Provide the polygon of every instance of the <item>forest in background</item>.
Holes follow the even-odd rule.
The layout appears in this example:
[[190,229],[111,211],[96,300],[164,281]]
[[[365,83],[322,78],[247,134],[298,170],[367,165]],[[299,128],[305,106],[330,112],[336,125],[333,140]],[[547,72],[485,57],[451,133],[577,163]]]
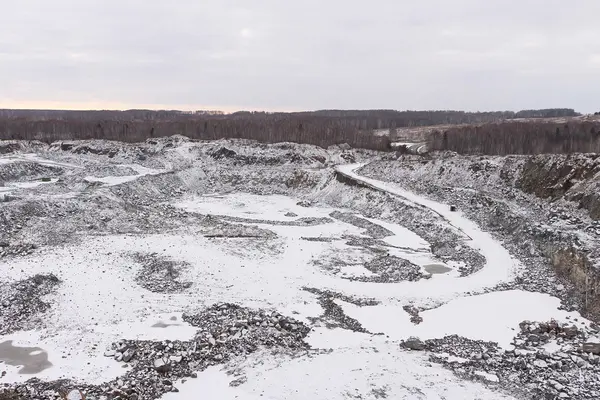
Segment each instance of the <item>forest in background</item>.
[[211,140],[226,138],[250,139],[268,143],[293,142],[310,144],[326,147],[347,142],[352,147],[386,151],[390,149],[390,137],[372,134],[374,130],[443,125],[457,125],[431,134],[430,147],[435,150],[451,150],[463,153],[506,154],[513,153],[527,154],[540,151],[551,152],[590,151],[597,148],[596,134],[599,127],[584,125],[577,120],[558,126],[545,122],[543,118],[576,117],[580,115],[572,109],[559,109],[485,112],[441,111],[349,110],[324,110],[307,112],[279,113],[241,111],[228,114],[218,111],[136,110],[117,111],[111,110],[81,111],[53,110],[18,110],[0,109],[0,139],[40,140],[45,142],[79,139],[100,139],[136,142],[150,138],[182,134],[192,139]]
[[562,121],[544,120],[507,121],[487,124],[454,126],[443,130],[435,130],[429,140],[429,149],[454,151],[461,154],[485,154],[490,155],[560,153],[600,153],[600,119],[591,119],[566,119]]

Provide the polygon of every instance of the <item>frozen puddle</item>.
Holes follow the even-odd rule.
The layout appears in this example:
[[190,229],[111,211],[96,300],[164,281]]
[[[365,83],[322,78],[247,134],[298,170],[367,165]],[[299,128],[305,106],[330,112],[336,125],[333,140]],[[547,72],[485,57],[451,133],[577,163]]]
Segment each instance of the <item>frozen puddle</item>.
[[0,344],[0,360],[8,365],[18,367],[21,369],[17,372],[20,374],[37,374],[52,366],[48,359],[48,354],[42,349],[38,347],[20,347],[13,345],[13,341],[6,341],[1,343]]
[[107,319],[100,315],[96,318],[92,317],[78,317],[74,313],[70,317],[72,322],[71,326],[65,326],[62,317],[54,325],[40,331],[20,332],[0,337],[0,362],[0,370],[7,372],[2,382],[23,382],[34,376],[44,380],[75,379],[97,384],[105,382],[120,376],[126,372],[122,364],[109,357],[105,357],[104,353],[111,344],[122,339],[153,340],[190,340],[198,330],[181,320],[181,312],[136,318],[127,312],[127,307],[123,306]]
[[431,274],[444,274],[449,272],[453,269],[443,264],[430,264],[424,266],[425,271],[426,271]]

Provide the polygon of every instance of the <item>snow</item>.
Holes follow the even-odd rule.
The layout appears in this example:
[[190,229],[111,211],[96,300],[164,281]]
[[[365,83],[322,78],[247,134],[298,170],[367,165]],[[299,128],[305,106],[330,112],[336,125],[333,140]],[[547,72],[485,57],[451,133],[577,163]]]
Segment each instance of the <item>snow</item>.
[[22,182],[18,182],[9,184],[9,186],[12,186],[17,188],[26,189],[33,188],[46,184],[55,183],[59,180],[56,178],[52,179],[48,180],[50,181],[42,181]]
[[399,197],[410,204],[429,208],[440,215],[468,238],[464,243],[477,251],[486,258],[486,263],[481,270],[463,279],[457,279],[449,286],[445,280],[433,279],[427,282],[420,282],[416,285],[411,285],[404,294],[413,294],[420,297],[431,296],[448,299],[469,291],[478,291],[504,282],[508,282],[514,279],[521,265],[503,246],[488,233],[483,231],[473,222],[468,219],[460,212],[451,212],[448,205],[436,202],[403,189],[396,185],[360,176],[354,172],[365,164],[349,164],[336,167],[337,172],[368,185]]
[[[363,267],[369,256],[346,244],[343,235],[364,235],[364,229],[336,220],[316,226],[297,226],[268,223],[291,221],[304,217],[327,217],[333,211],[352,211],[325,207],[300,207],[293,198],[278,195],[260,196],[244,193],[188,197],[173,205],[203,214],[250,218],[253,223],[276,233],[276,239],[215,239],[204,237],[202,227],[188,227],[172,233],[145,235],[114,235],[86,238],[82,243],[43,249],[32,255],[0,264],[5,280],[23,279],[38,273],[53,273],[63,281],[56,293],[46,297],[53,305],[45,317],[46,327],[36,332],[21,332],[0,337],[0,342],[13,339],[16,345],[38,346],[47,351],[52,367],[34,376],[41,379],[71,378],[92,383],[105,382],[126,372],[119,363],[102,355],[109,344],[120,339],[190,340],[196,329],[182,322],[181,313],[224,301],[251,307],[270,308],[308,323],[323,313],[316,296],[302,289],[308,287],[330,290],[349,296],[376,299],[380,305],[361,307],[336,299],[345,312],[377,336],[315,326],[306,341],[313,347],[306,354],[291,356],[259,352],[222,368],[214,367],[199,374],[198,378],[177,386],[181,393],[166,394],[165,399],[179,400],[196,399],[201,392],[204,397],[224,399],[314,399],[375,398],[383,393],[393,399],[509,399],[475,382],[462,381],[447,370],[428,362],[427,355],[400,350],[399,341],[414,335],[426,340],[456,334],[472,339],[493,341],[508,349],[521,321],[580,318],[579,314],[559,310],[560,300],[547,295],[516,290],[484,293],[488,289],[513,279],[521,266],[500,243],[459,212],[449,212],[449,207],[389,184],[359,176],[354,172],[361,164],[338,166],[339,172],[397,196],[407,202],[436,211],[466,237],[464,242],[487,258],[482,270],[463,278],[454,271],[425,280],[384,284],[352,281],[342,277],[371,274]],[[178,280],[194,283],[187,292],[172,294],[151,293],[139,286],[135,279],[141,267],[128,255],[132,252],[153,253],[188,264]],[[394,233],[383,240],[394,247],[388,252],[421,265],[444,264],[431,255],[429,243],[408,229],[385,221],[367,218]],[[125,164],[139,175],[85,179],[115,185],[165,171]],[[337,258],[351,263],[335,274],[314,263]],[[420,313],[423,323],[414,325],[402,307],[409,304],[429,309]],[[32,377],[18,374],[18,368],[8,367],[4,382],[24,381]],[[238,376],[227,373],[235,370],[247,378],[247,382],[236,388],[228,384]],[[303,237],[331,237],[331,242],[305,241]],[[482,378],[493,381],[493,377],[482,372]],[[285,217],[291,211],[299,217]]]
[[4,165],[19,162],[33,162],[37,163],[41,165],[61,167],[72,168],[83,168],[73,164],[67,163],[63,163],[50,160],[41,157],[37,154],[33,153],[25,153],[25,154],[2,156],[0,158],[0,165]]
[[[329,353],[310,353],[301,357],[291,358],[281,354],[274,357],[266,353],[257,353],[241,364],[243,373],[239,377],[230,371],[212,367],[199,374],[198,378],[177,386],[180,393],[164,395],[165,400],[197,400],[199,393],[208,398],[249,400],[260,399],[274,400],[279,399],[299,400],[309,399],[320,400],[358,398],[369,399],[386,398],[413,400],[485,399],[490,400],[510,399],[511,397],[492,391],[477,383],[461,381],[450,372],[427,362],[424,355],[399,351],[394,344],[375,339],[370,347],[336,349]],[[240,377],[246,378],[247,382],[237,387],[231,387],[228,383]]]
[[133,181],[141,177],[148,175],[157,175],[165,172],[168,170],[160,169],[153,169],[144,167],[138,164],[121,164],[115,166],[120,167],[127,167],[133,169],[138,175],[122,176],[110,176],[99,178],[91,176],[84,177],[87,182],[98,182],[103,183],[107,186],[114,186]]
[[424,340],[456,335],[476,340],[496,342],[505,349],[512,349],[511,343],[519,328],[519,323],[526,320],[545,321],[553,318],[563,323],[572,318],[582,318],[578,313],[559,310],[560,300],[545,294],[514,290],[458,298],[434,309],[421,312],[422,323],[415,325],[410,322],[410,316],[402,310],[402,306],[392,305],[382,305],[367,307],[360,307],[341,301],[336,302],[343,307],[346,314],[358,320],[365,328],[374,333],[382,332],[395,340],[400,340],[415,336]]
[[499,382],[499,379],[497,375],[495,374],[488,373],[484,371],[475,371],[475,373],[474,374],[482,378],[487,381],[496,383]]
[[[35,375],[37,378],[51,380],[67,378],[81,379],[90,383],[101,383],[120,376],[126,372],[122,365],[103,355],[112,342],[122,339],[157,340],[188,340],[195,336],[197,329],[182,321],[181,313],[165,314],[143,317],[139,320],[121,321],[115,324],[104,323],[96,325],[91,323],[87,326],[81,326],[76,315],[70,316],[73,321],[72,330],[67,326],[63,327],[58,331],[54,329],[47,329],[39,331],[20,332],[0,338],[0,342],[11,340],[14,341],[13,345],[23,347],[39,347],[48,353],[48,359],[54,366]],[[7,373],[3,380],[11,382],[22,382],[30,379],[32,375],[18,373],[19,367],[3,366]],[[165,323],[166,327],[153,327],[160,322]],[[98,321],[104,322],[101,316]],[[125,308],[118,311],[125,312]],[[176,321],[170,320],[177,317]]]

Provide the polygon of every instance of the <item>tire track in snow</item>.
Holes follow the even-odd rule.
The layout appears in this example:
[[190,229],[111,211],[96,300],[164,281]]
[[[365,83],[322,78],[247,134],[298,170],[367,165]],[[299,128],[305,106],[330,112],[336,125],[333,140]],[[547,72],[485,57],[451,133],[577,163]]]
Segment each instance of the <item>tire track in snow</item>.
[[450,224],[464,233],[469,240],[465,240],[465,244],[482,254],[486,259],[486,263],[482,269],[468,277],[457,279],[450,288],[436,285],[429,287],[430,281],[418,284],[423,290],[423,295],[436,298],[451,294],[455,295],[473,291],[480,291],[503,282],[508,282],[514,279],[521,265],[519,261],[513,258],[503,246],[488,233],[483,231],[472,221],[463,216],[462,212],[452,212],[447,205],[426,198],[404,189],[396,185],[361,176],[355,172],[366,164],[354,164],[340,165],[335,168],[336,172],[346,178],[364,186],[396,196],[408,204],[430,210],[441,216]]

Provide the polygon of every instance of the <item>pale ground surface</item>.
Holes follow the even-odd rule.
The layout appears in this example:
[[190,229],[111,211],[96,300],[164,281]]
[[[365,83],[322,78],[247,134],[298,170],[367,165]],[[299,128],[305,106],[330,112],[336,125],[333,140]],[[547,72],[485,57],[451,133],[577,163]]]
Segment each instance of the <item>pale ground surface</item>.
[[[369,276],[369,270],[354,266],[339,274],[330,274],[315,266],[314,261],[335,253],[350,255],[355,251],[340,238],[344,235],[364,235],[364,230],[338,220],[315,226],[296,226],[273,224],[268,221],[288,222],[303,217],[324,218],[336,209],[298,206],[297,199],[279,195],[263,196],[241,193],[216,196],[189,196],[172,204],[176,207],[197,213],[252,219],[245,223],[267,229],[275,233],[274,245],[239,246],[234,240],[205,238],[194,227],[170,234],[132,235],[109,235],[90,239],[78,245],[44,249],[36,254],[0,264],[5,280],[20,280],[36,274],[53,273],[63,281],[57,292],[46,299],[53,305],[43,330],[16,333],[0,337],[0,343],[12,339],[17,346],[34,346],[44,348],[53,366],[34,376],[46,380],[69,378],[92,383],[107,381],[124,373],[127,369],[102,355],[108,345],[120,339],[190,339],[196,330],[180,320],[182,312],[198,309],[216,302],[230,302],[250,307],[270,308],[308,323],[311,317],[317,317],[323,312],[315,296],[301,289],[307,287],[331,290],[348,296],[376,299],[380,305],[363,307],[336,300],[346,313],[378,336],[339,329],[314,328],[307,340],[314,348],[332,350],[319,354],[312,352],[295,358],[263,352],[256,353],[245,360],[234,360],[222,368],[213,367],[199,374],[198,379],[179,385],[180,392],[166,395],[165,399],[197,399],[200,392],[204,398],[235,399],[376,399],[383,393],[393,399],[510,399],[478,383],[460,380],[450,372],[428,362],[426,356],[400,350],[398,342],[411,336],[429,339],[454,334],[477,340],[495,341],[507,349],[522,320],[565,320],[567,316],[582,318],[577,314],[558,310],[561,301],[548,295],[514,290],[469,296],[513,279],[521,266],[491,235],[481,230],[459,212],[450,212],[447,205],[434,202],[396,186],[355,175],[361,164],[339,166],[339,171],[372,186],[438,212],[457,230],[469,238],[465,243],[486,257],[486,265],[479,271],[463,279],[453,271],[421,281],[379,284],[349,280],[343,276]],[[153,252],[188,263],[191,267],[182,271],[181,280],[194,283],[186,293],[170,294],[150,293],[135,283],[138,267],[127,254],[132,252]],[[400,248],[390,249],[390,254],[403,257],[422,267],[439,262],[429,251],[429,243],[405,227],[372,218],[368,220],[394,232],[385,241]],[[159,174],[162,170],[127,164],[139,175],[85,179],[113,186],[133,181],[141,176]],[[435,308],[421,313],[424,322],[415,326],[401,307],[408,304]],[[33,376],[18,373],[19,368],[8,366],[3,382],[22,382]],[[248,378],[240,387],[230,387],[231,370]],[[21,157],[49,165],[63,165],[31,155]],[[303,237],[332,238],[330,242],[305,241]],[[12,162],[10,158],[2,157],[0,163]],[[152,327],[162,322],[169,327]],[[286,217],[290,211],[299,217]]]

